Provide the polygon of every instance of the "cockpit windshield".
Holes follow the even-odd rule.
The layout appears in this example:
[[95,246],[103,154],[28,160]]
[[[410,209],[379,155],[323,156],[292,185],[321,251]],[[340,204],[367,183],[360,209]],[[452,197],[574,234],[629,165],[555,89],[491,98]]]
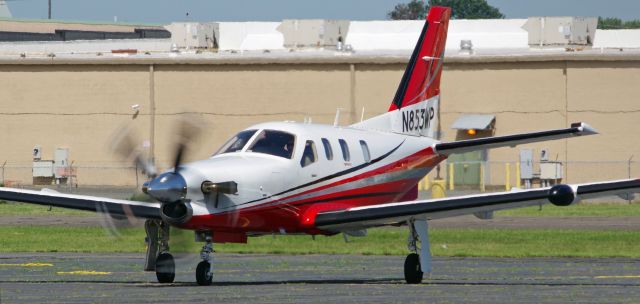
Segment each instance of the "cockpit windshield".
[[226,153],[235,152],[241,151],[246,144],[257,131],[258,130],[246,130],[239,133],[227,141],[214,155]]
[[289,133],[275,130],[264,130],[257,136],[252,145],[246,150],[249,152],[263,153],[280,157],[291,159],[293,154],[293,150],[295,142],[295,136]]

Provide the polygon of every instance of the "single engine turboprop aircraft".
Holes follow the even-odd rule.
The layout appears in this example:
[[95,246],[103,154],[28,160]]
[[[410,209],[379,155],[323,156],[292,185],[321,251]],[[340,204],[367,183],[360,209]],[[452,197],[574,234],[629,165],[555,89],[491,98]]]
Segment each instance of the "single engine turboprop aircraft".
[[148,242],[145,270],[155,270],[158,281],[162,283],[173,282],[175,274],[174,258],[169,252],[168,238],[170,226],[195,231],[196,240],[204,242],[196,272],[196,282],[201,285],[211,285],[213,243],[246,243],[248,237],[278,233],[320,235],[348,234],[363,235],[367,228],[389,225],[406,225],[409,229],[408,247],[411,252],[405,260],[404,275],[407,283],[421,283],[424,272],[430,272],[431,266],[427,221],[434,219],[549,203],[559,206],[568,206],[583,198],[634,193],[640,190],[640,180],[636,179],[590,183],[577,185],[559,184],[551,187],[433,199],[417,200],[417,182],[451,154],[550,140],[591,135],[597,133],[587,123],[573,123],[569,128],[450,142],[441,142],[435,139],[438,115],[440,78],[442,70],[450,9],[445,7],[432,7],[396,93],[386,113],[346,127],[305,123],[273,122],[254,125],[238,133],[229,140],[209,159],[187,163],[181,162],[185,144],[178,145],[174,168],[156,176],[154,166],[140,156],[136,157],[138,164],[144,167],[151,179],[141,189],[158,202],[152,203],[41,191],[0,188],[0,199],[84,210],[106,211],[112,214],[144,218]]

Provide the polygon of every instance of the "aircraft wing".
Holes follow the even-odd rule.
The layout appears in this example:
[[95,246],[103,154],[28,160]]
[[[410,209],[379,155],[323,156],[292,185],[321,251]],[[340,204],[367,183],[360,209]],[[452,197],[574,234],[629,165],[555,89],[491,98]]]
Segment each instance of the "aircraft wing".
[[441,143],[435,145],[434,149],[438,154],[447,155],[479,150],[511,146],[511,147],[522,144],[566,138],[578,136],[592,135],[598,133],[591,126],[586,123],[581,122],[574,123],[568,128],[518,134],[483,138]]
[[396,225],[414,219],[434,219],[529,206],[544,204],[550,202],[559,206],[567,206],[585,198],[592,198],[613,195],[622,195],[640,192],[640,179],[623,180],[573,185],[562,184],[550,187],[523,190],[515,189],[509,192],[488,193],[436,199],[419,200],[368,206],[334,211],[320,212],[315,217],[315,226],[322,230],[337,232],[351,230],[356,230],[379,226]]
[[82,195],[67,194],[61,193],[51,190],[46,190],[39,191],[0,187],[0,200],[4,200],[21,202],[74,209],[106,213],[114,215],[133,216],[141,218],[160,219],[160,204],[107,198]]

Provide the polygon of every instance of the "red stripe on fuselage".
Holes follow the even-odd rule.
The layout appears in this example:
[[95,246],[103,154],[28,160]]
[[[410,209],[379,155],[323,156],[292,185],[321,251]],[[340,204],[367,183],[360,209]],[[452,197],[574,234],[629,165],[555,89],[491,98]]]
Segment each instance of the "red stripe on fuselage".
[[313,231],[314,227],[307,222],[319,212],[346,209],[355,207],[395,202],[402,198],[405,194],[415,186],[420,179],[411,178],[346,190],[285,203],[278,203],[286,200],[355,181],[382,174],[418,168],[434,167],[447,157],[433,153],[433,148],[429,147],[402,159],[367,172],[283,198],[263,203],[259,205],[222,213],[195,216],[181,228],[200,230],[208,230],[234,232],[240,231],[262,233],[278,232],[282,229],[290,233],[296,233]]
[[[277,199],[255,206],[245,208],[248,210],[259,208],[264,205],[269,205],[297,197],[348,183],[367,178],[372,177],[377,175],[418,168],[422,168],[433,167],[446,158],[445,156],[438,155],[433,152],[433,148],[429,147],[416,153],[397,161],[370,171],[341,180],[339,180],[329,184]],[[405,193],[408,189],[404,189]]]

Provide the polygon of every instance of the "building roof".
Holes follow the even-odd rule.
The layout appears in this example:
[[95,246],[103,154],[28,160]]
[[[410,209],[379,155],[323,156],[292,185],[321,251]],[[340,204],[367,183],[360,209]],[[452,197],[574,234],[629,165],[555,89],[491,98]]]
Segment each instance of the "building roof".
[[[424,21],[351,21],[344,42],[353,46],[353,52],[337,51],[334,46],[303,49],[289,49],[284,47],[284,37],[278,28],[281,22],[215,22],[218,50],[183,50],[171,53],[172,39],[141,39],[81,41],[15,42],[0,42],[0,63],[9,64],[123,63],[206,64],[326,63],[407,63]],[[451,20],[446,53],[446,63],[467,62],[499,62],[585,60],[640,60],[640,30],[597,30],[593,47],[567,48],[563,47],[547,48],[528,47],[527,31],[522,28],[527,19],[496,19],[492,20]],[[30,22],[22,20],[0,20],[0,29],[9,25],[32,26],[43,31],[51,31],[52,27],[76,28],[117,27],[121,30],[130,30],[133,25],[110,24],[103,25],[53,21]],[[473,45],[472,52],[460,50],[460,40],[471,40]],[[139,53],[130,55],[111,54],[111,50],[134,49]]]

